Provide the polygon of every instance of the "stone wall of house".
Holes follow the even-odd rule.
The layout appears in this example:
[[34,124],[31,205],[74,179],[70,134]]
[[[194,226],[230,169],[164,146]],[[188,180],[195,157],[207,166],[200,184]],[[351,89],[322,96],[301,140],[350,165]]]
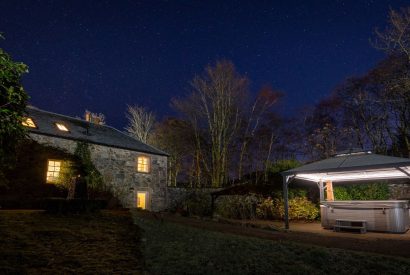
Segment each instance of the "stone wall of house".
[[[163,156],[155,155],[100,145],[90,144],[90,149],[92,161],[103,177],[106,185],[121,202],[123,206],[131,208],[136,207],[136,195],[138,191],[148,192],[148,209],[155,211],[164,210],[167,206],[167,157]],[[76,141],[31,133],[31,138],[40,143],[63,149],[72,154],[74,152],[77,145]],[[150,156],[151,162],[150,173],[140,173],[136,171],[136,163],[138,155]]]

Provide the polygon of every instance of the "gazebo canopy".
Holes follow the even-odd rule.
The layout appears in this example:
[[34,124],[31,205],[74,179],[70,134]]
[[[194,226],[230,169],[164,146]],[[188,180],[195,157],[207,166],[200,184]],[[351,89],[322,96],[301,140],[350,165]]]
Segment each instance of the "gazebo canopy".
[[282,176],[286,177],[316,182],[325,181],[339,182],[352,181],[361,181],[379,179],[389,179],[410,178],[410,159],[374,154],[370,152],[344,152],[346,153],[341,153],[331,158],[315,162],[299,167],[282,172]]
[[410,159],[374,154],[372,152],[356,151],[345,151],[331,158],[315,162],[299,167],[282,172],[283,180],[283,189],[285,216],[285,228],[289,230],[288,199],[288,184],[293,180],[303,180],[316,183],[319,187],[321,200],[324,200],[324,183],[331,185],[334,182],[364,181],[375,180],[386,180],[410,178]]

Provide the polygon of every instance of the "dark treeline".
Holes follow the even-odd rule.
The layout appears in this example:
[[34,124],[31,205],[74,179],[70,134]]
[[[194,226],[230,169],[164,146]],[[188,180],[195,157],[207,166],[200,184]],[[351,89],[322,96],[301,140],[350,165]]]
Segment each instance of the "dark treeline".
[[297,159],[309,161],[330,157],[338,151],[359,148],[379,153],[406,157],[410,157],[410,7],[399,11],[390,11],[388,25],[384,31],[376,30],[371,44],[376,48],[386,52],[385,59],[363,76],[350,77],[316,105],[302,111],[291,118],[280,115],[277,108],[285,94],[268,86],[262,87],[254,99],[248,87],[249,79],[237,72],[232,62],[223,60],[207,67],[202,74],[195,76],[190,85],[192,92],[185,97],[173,99],[171,105],[179,115],[154,123],[153,113],[141,107],[129,107],[130,124],[127,128],[131,134],[169,153],[169,185],[176,185],[182,183],[194,187],[218,187],[231,184],[235,181],[245,181],[250,174],[260,173],[257,179],[268,182],[268,172],[272,170],[272,164],[279,161]]

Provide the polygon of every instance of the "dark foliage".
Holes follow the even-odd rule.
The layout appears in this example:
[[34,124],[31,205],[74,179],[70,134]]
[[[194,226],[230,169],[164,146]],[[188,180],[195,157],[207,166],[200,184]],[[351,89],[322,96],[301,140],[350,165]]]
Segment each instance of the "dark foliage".
[[[14,167],[7,172],[6,177],[10,184],[0,186],[0,207],[5,208],[24,209],[42,209],[46,206],[43,199],[53,197],[67,198],[69,184],[76,184],[71,178],[61,179],[57,184],[50,184],[46,183],[47,166],[49,159],[57,159],[61,160],[65,163],[70,163],[71,172],[64,176],[75,175],[81,174],[81,179],[87,186],[80,184],[79,188],[82,189],[81,195],[77,192],[74,197],[101,199],[107,201],[107,208],[114,209],[121,207],[119,201],[107,190],[102,190],[102,177],[91,161],[88,145],[80,144],[74,155],[68,153],[61,149],[37,143],[37,142],[27,138],[21,141],[16,148],[16,163]],[[64,173],[61,170],[61,177]],[[63,183],[67,180],[68,184]],[[78,187],[74,190],[78,191]]]
[[9,201],[28,200],[35,200],[39,198],[50,197],[67,197],[67,191],[52,184],[46,184],[46,176],[48,159],[55,159],[68,160],[74,162],[76,161],[74,157],[68,153],[60,149],[40,144],[30,139],[23,139],[17,147],[16,163],[13,169],[9,170],[6,176],[10,184],[0,187],[0,199]]
[[[25,136],[25,130],[21,123],[25,110],[28,97],[21,84],[21,78],[24,73],[28,72],[28,68],[25,64],[13,61],[9,55],[0,48],[0,132],[0,185],[7,184],[7,179],[4,174],[11,168],[15,162],[14,155],[15,157],[16,143]],[[3,38],[0,32],[0,39]]]
[[211,201],[211,195],[206,192],[202,192],[200,189],[198,190],[193,189],[192,191],[187,191],[186,194],[176,201],[175,201],[171,207],[171,212],[175,212],[180,214],[184,216],[201,216],[199,217],[209,216],[212,214]]
[[104,200],[97,200],[79,199],[75,199],[53,198],[48,198],[50,199],[45,199],[44,203],[44,207],[47,213],[59,214],[82,213],[94,213],[100,211],[100,209],[105,209],[108,203]]

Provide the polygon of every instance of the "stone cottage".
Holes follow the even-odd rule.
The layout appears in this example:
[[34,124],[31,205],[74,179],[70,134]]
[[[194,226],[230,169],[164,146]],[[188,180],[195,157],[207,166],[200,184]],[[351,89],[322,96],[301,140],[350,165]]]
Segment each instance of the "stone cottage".
[[[167,187],[167,154],[153,147],[143,143],[112,127],[98,123],[97,119],[88,113],[85,120],[79,119],[41,110],[33,107],[27,107],[27,115],[22,124],[28,128],[30,138],[39,143],[61,149],[73,154],[78,142],[85,142],[89,144],[92,161],[103,177],[104,183],[120,201],[124,207],[134,208],[138,207],[158,212],[166,207]],[[44,173],[44,184],[52,184],[59,175],[62,160],[56,159],[48,159],[46,165],[47,169]]]

